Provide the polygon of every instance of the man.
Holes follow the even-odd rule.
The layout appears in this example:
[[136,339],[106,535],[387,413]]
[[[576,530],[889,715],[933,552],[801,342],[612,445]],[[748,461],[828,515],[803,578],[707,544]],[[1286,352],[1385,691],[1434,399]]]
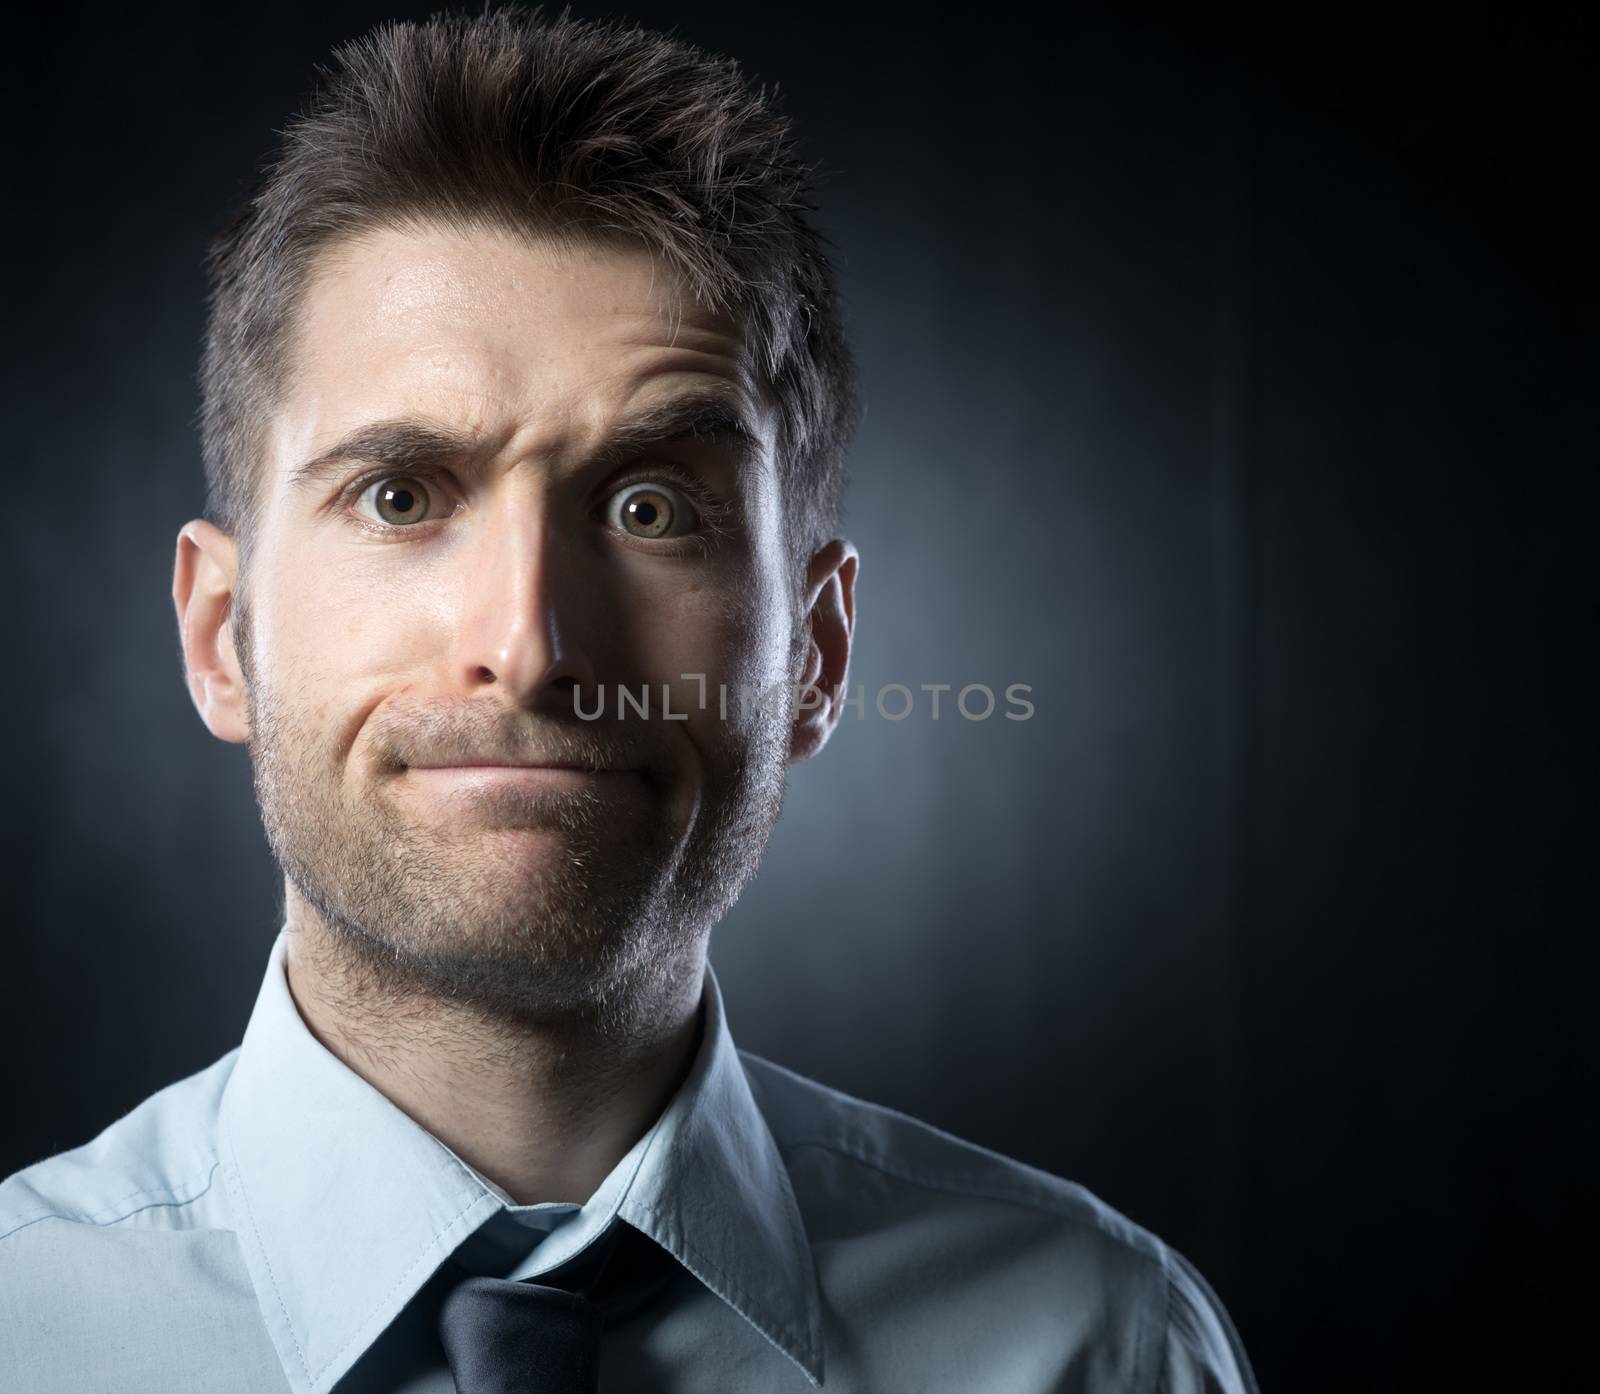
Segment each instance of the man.
[[784,1391],[1247,1390],[1252,1376],[1222,1308],[1185,1260],[1078,1188],[736,1051],[706,954],[708,934],[753,872],[781,806],[786,766],[819,752],[838,718],[852,644],[857,553],[834,534],[854,396],[831,270],[803,214],[807,185],[782,123],[730,64],[642,31],[506,12],[385,27],[341,51],[239,220],[217,243],[202,381],[208,512],[179,533],[173,588],[190,695],[213,735],[249,745],[264,826],[285,878],[284,921],[240,1049],[155,1095],[88,1145],[30,1167],[0,1187],[0,1387],[22,1390]]

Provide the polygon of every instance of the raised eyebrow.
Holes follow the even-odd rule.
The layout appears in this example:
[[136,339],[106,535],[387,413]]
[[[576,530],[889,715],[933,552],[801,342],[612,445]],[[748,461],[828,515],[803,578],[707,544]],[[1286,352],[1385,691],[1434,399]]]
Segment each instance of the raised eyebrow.
[[[329,448],[291,470],[288,483],[292,491],[306,490],[357,462],[397,470],[416,470],[474,459],[485,451],[485,442],[476,436],[408,418],[369,423],[352,431]],[[596,454],[598,464],[613,464],[651,445],[689,437],[734,442],[741,460],[759,448],[760,438],[738,404],[717,396],[678,399],[647,410],[618,424]]]
[[762,440],[740,405],[721,396],[698,396],[677,399],[646,410],[617,424],[596,454],[598,462],[611,462],[650,446],[687,438],[694,438],[731,443],[742,459],[759,449]]

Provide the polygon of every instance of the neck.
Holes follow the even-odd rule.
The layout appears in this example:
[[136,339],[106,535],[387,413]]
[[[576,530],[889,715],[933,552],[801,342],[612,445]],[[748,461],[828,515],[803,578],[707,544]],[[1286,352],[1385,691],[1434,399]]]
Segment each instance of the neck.
[[287,974],[291,995],[309,1030],[321,1044],[446,1146],[521,1204],[588,1201],[607,1174],[657,1119],[689,1071],[699,1040],[704,969],[704,948],[645,1001],[620,1014],[613,1012],[605,1029],[594,1015],[578,1013],[553,1021],[505,1023],[486,1019],[433,996],[378,984],[354,965],[312,909],[294,897],[288,907]]

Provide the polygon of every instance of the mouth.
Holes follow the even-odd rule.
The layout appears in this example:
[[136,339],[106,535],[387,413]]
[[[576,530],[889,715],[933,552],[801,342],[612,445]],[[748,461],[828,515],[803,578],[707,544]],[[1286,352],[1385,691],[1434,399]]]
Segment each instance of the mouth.
[[488,763],[409,766],[401,772],[415,787],[442,795],[462,795],[485,794],[498,791],[507,795],[586,790],[592,792],[619,791],[642,780],[642,772],[632,768],[604,767],[568,762],[550,762],[534,764]]
[[410,765],[406,769],[429,773],[457,771],[506,771],[510,772],[567,771],[594,774],[628,772],[623,770],[596,766],[579,762],[529,762],[475,761],[459,763],[432,765]]

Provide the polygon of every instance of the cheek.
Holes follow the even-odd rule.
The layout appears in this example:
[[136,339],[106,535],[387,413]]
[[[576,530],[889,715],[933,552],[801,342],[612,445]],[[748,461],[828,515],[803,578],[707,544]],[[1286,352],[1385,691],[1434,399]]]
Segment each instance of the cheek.
[[339,750],[346,750],[368,714],[413,662],[417,643],[436,620],[427,611],[426,600],[385,578],[381,585],[367,570],[321,553],[314,557],[281,547],[271,569],[260,574],[253,637],[263,675],[281,711],[292,712],[295,722]]
[[652,682],[670,684],[676,709],[718,708],[718,687],[728,687],[730,703],[736,689],[763,689],[786,679],[787,616],[767,587],[752,581],[747,572],[740,583],[691,585],[668,595],[657,590],[650,608],[652,622],[640,629],[639,659]]
[[374,665],[389,668],[433,653],[463,624],[470,620],[474,597],[485,590],[481,577],[468,565],[473,555],[429,546],[424,542],[382,543],[341,541],[332,524],[284,547],[277,570],[279,590],[295,608],[291,622],[300,628],[307,652],[323,654],[334,666],[347,670]]
[[[710,689],[705,703],[717,710],[717,688],[727,687],[731,705],[734,691],[761,692],[788,680],[791,595],[775,486],[764,474],[751,481],[746,503],[747,525],[738,538],[713,553],[704,564],[676,578],[651,566],[641,567],[626,583],[633,613],[643,619],[635,650],[652,682],[672,682],[675,699],[682,690],[698,695],[702,687]],[[704,681],[682,679],[682,674],[705,674]]]

